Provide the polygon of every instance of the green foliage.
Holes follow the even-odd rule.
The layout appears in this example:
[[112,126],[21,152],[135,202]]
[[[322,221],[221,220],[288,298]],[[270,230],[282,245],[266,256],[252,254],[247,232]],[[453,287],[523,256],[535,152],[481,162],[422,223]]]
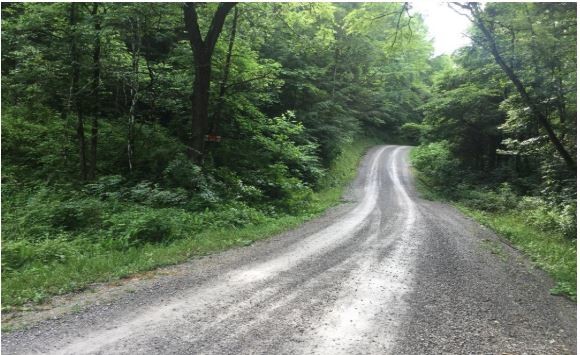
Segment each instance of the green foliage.
[[553,231],[570,239],[575,239],[577,235],[576,208],[576,204],[567,204],[555,207],[538,197],[523,197],[518,205],[518,210],[522,211],[526,222],[542,231],[549,232]]
[[180,187],[188,189],[193,189],[197,188],[202,178],[202,172],[201,168],[193,163],[185,155],[181,154],[174,159],[170,161],[167,167],[163,172],[164,181],[170,186],[176,187]]
[[424,125],[412,122],[409,122],[402,125],[400,129],[401,138],[412,144],[416,145],[420,143],[421,138],[425,133],[426,127]]
[[65,230],[70,230],[81,229],[90,226],[98,227],[102,219],[101,212],[102,205],[98,201],[91,199],[81,199],[77,200],[65,201],[56,206],[54,206],[50,216],[50,222],[53,228],[61,228]]
[[440,142],[430,143],[426,145],[422,145],[414,149],[411,154],[413,165],[418,171],[422,172],[427,179],[429,184],[435,186],[440,189],[447,189],[455,186],[453,179],[456,179],[456,175],[459,168],[459,161],[453,157],[451,152],[449,143],[445,141]]
[[513,192],[509,184],[505,183],[495,190],[487,189],[474,189],[472,186],[460,185],[455,192],[455,196],[465,205],[471,208],[489,212],[502,212],[514,209],[518,206],[519,197],[515,194]]
[[120,243],[115,246],[125,248],[143,243],[157,243],[169,241],[172,234],[171,221],[163,210],[155,211],[143,209],[133,209],[126,212],[113,215],[107,222],[110,226],[110,233],[115,237],[111,240],[115,243]]
[[[155,185],[139,183],[133,186],[120,176],[108,176],[86,186],[84,194],[67,195],[61,190],[46,188],[27,190],[17,189],[10,185],[3,188],[3,194],[11,198],[2,200],[2,283],[2,296],[4,309],[30,302],[41,302],[51,295],[78,290],[93,282],[106,281],[184,260],[192,255],[200,255],[237,245],[243,246],[296,225],[338,202],[343,188],[353,177],[363,151],[377,142],[365,140],[347,146],[327,175],[333,181],[314,194],[309,189],[301,187],[296,191],[309,194],[308,201],[298,196],[282,203],[295,203],[283,208],[293,210],[293,216],[260,206],[259,210],[241,201],[230,201],[210,209],[190,211],[188,205],[182,207],[180,203],[162,208],[141,197],[148,194],[156,195]],[[77,215],[92,211],[97,218],[85,218],[80,224],[70,223],[65,231],[62,225],[53,225],[55,216],[64,216],[78,223]],[[236,176],[217,170],[215,178],[235,185]],[[243,192],[248,186],[240,186],[238,192],[243,194],[239,200],[254,192]],[[131,199],[136,190],[140,191],[137,199]]]
[[[432,62],[431,97],[422,107],[425,115],[419,131],[421,144],[413,153],[413,164],[423,188],[431,198],[451,200],[476,219],[504,236],[556,279],[557,285],[553,292],[576,297],[576,291],[577,177],[548,136],[546,127],[550,127],[563,149],[569,152],[576,152],[576,8],[568,4],[512,3],[495,3],[486,5],[479,15],[491,35],[491,40],[475,25],[471,31],[473,44],[457,51],[451,58],[435,58]],[[505,64],[502,68],[490,51],[493,43]],[[515,88],[514,76],[523,87]],[[546,122],[541,121],[537,112],[544,117]]]
[[[575,300],[577,295],[576,287],[577,283],[577,254],[575,241],[561,237],[557,231],[548,230],[543,227],[540,229],[530,223],[530,214],[536,209],[526,205],[525,210],[514,209],[500,212],[484,212],[476,208],[468,208],[459,203],[461,210],[506,238],[519,249],[531,257],[537,265],[548,272],[556,281],[556,286],[552,289],[552,293],[566,295]],[[541,219],[545,214],[540,213]]]
[[74,165],[66,159],[71,157],[73,146],[71,141],[67,140],[67,136],[71,133],[68,118],[63,123],[57,113],[47,107],[32,103],[29,107],[5,105],[2,110],[2,154],[4,158],[4,165],[8,167],[9,173],[13,178],[32,180],[53,180],[63,174],[73,174]]

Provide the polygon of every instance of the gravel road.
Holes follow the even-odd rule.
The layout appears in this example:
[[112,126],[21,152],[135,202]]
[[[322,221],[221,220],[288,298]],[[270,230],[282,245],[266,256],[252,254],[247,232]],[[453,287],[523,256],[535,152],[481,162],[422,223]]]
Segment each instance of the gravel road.
[[559,354],[576,353],[576,303],[548,293],[553,283],[543,272],[534,268],[520,253],[504,244],[495,235],[447,205],[421,199],[415,191],[408,161],[409,146],[380,146],[370,150],[361,164],[359,175],[345,196],[345,202],[316,219],[294,230],[244,248],[238,248],[166,269],[170,275],[141,281],[132,289],[103,304],[95,304],[77,312],[41,322],[29,329],[2,334],[2,353],[107,354],[514,354]]

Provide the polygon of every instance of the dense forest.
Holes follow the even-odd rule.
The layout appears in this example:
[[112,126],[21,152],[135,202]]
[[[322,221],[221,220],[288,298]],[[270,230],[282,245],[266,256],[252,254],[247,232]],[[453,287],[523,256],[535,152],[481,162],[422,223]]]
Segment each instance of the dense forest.
[[50,295],[79,289],[94,281],[109,280],[232,245],[243,245],[312,217],[339,200],[341,188],[351,178],[359,156],[366,147],[379,142],[419,145],[412,155],[419,180],[435,192],[487,211],[527,210],[530,223],[559,237],[576,238],[576,5],[571,3],[535,4],[456,4],[454,9],[473,20],[472,45],[436,58],[421,16],[405,3],[4,3],[2,7],[2,289],[4,308],[43,300]]
[[577,105],[577,60],[576,3],[486,3],[485,7],[477,3],[449,4],[458,13],[469,18],[472,24],[469,35],[473,44],[456,51],[452,57],[437,57],[430,62],[434,70],[429,98],[422,106],[423,120],[418,126],[412,123],[403,126],[413,130],[420,145],[412,154],[414,166],[419,171],[418,180],[427,186],[427,193],[456,202],[468,214],[504,235],[556,278],[558,285],[553,291],[576,296],[576,245],[577,223],[576,197]]

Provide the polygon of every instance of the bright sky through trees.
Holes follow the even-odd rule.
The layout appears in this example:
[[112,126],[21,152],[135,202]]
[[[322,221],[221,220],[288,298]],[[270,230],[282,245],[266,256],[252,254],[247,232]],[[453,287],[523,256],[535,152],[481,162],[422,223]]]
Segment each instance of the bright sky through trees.
[[469,27],[470,23],[468,19],[458,14],[448,7],[448,3],[442,2],[422,1],[424,2],[412,2],[412,11],[422,15],[429,30],[429,37],[433,38],[434,50],[434,57],[443,54],[451,54],[453,51],[470,43],[470,39],[463,35]]

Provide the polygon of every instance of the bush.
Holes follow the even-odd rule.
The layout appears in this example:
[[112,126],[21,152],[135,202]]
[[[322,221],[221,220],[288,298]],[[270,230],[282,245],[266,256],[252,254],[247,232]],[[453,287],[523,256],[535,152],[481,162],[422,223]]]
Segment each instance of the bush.
[[159,243],[169,241],[173,238],[172,231],[172,220],[170,216],[171,210],[161,209],[139,208],[134,208],[111,216],[106,222],[108,228],[109,240],[103,244],[114,249],[122,249],[133,246],[146,243]]
[[426,145],[422,145],[412,150],[411,156],[413,167],[418,170],[425,179],[433,186],[445,190],[453,189],[458,181],[461,173],[459,161],[452,155],[448,141],[440,141],[442,142],[431,143]]
[[44,266],[48,265],[54,262],[64,263],[78,255],[83,251],[87,251],[87,247],[79,247],[79,244],[86,244],[86,241],[82,240],[72,241],[68,235],[64,234],[55,236],[50,239],[46,239],[34,242],[26,240],[6,241],[2,242],[2,265],[3,271],[8,272],[19,269],[28,264],[38,263]]
[[15,241],[3,241],[2,246],[2,268],[4,272],[11,271],[15,269],[19,268],[28,263],[34,260],[34,249],[29,241],[25,240],[17,240]]
[[257,182],[258,185],[274,206],[288,213],[294,214],[303,211],[308,205],[312,195],[312,190],[299,179],[291,176],[286,165],[279,163],[268,166],[264,171]]
[[[102,217],[102,204],[98,201],[84,198],[86,199],[77,199],[65,202],[55,206],[54,207],[51,212],[51,223],[54,228],[68,230],[76,230],[91,226],[97,226],[101,223]],[[49,206],[45,206],[48,210]]]
[[457,195],[461,202],[467,206],[472,208],[490,212],[496,212],[507,211],[515,208],[518,204],[519,198],[512,190],[509,184],[503,183],[496,191],[483,189],[476,189],[470,186],[460,185],[457,191]]
[[174,159],[170,161],[163,173],[164,180],[169,186],[186,188],[187,189],[196,189],[203,178],[202,172],[201,168],[193,163],[184,155],[180,154]]
[[110,198],[116,199],[120,199],[121,195],[121,190],[125,179],[119,175],[107,175],[99,178],[96,182],[85,185],[85,192],[91,195],[97,196],[103,199]]
[[128,235],[130,243],[136,244],[145,243],[157,243],[169,240],[171,235],[171,226],[166,219],[159,216],[146,216],[134,222],[132,226],[128,230]]
[[576,208],[575,204],[567,204],[560,206],[554,206],[537,197],[524,197],[519,204],[518,208],[525,217],[526,221],[532,225],[544,231],[554,231],[570,239],[575,239],[577,235],[577,225]]
[[188,195],[186,191],[179,188],[171,190],[159,188],[159,185],[147,181],[143,181],[125,191],[127,200],[155,207],[160,207],[181,206],[186,204],[188,200]]
[[20,181],[61,181],[66,180],[68,176],[75,174],[73,159],[63,159],[63,156],[71,156],[75,152],[72,140],[62,139],[73,134],[71,122],[64,122],[59,114],[48,107],[36,103],[30,105],[14,106],[6,105],[2,111],[2,143],[3,167],[9,166],[15,178]]
[[266,221],[267,217],[261,212],[242,203],[236,203],[225,206],[214,212],[206,213],[206,223],[214,228],[239,228],[254,224],[258,224]]
[[13,194],[10,199],[9,206],[7,201],[3,201],[2,226],[3,240],[14,240],[19,239],[40,240],[64,231],[70,232],[79,231],[90,228],[100,228],[105,211],[109,213],[111,209],[108,204],[95,198],[85,197],[76,193],[65,192],[52,188],[42,187],[29,190],[23,187],[21,191]]

